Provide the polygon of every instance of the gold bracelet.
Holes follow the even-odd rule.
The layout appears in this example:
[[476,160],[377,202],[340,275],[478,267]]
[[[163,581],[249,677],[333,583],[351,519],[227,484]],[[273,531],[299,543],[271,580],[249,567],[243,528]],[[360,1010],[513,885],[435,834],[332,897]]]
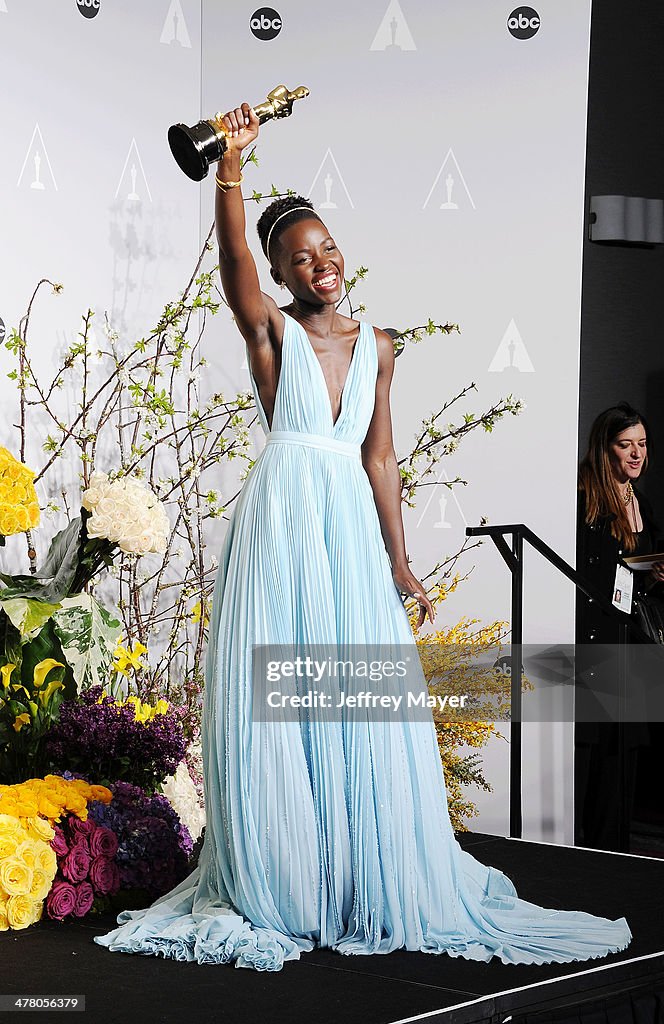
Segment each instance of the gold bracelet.
[[243,180],[243,175],[241,171],[239,180],[235,181],[223,181],[215,174],[216,185],[223,191],[227,191],[231,189],[239,186]]

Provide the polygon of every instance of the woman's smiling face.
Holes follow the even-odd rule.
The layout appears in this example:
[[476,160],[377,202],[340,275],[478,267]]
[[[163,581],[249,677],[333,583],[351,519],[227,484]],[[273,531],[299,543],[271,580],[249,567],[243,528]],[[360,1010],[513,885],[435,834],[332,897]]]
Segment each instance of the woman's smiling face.
[[613,473],[617,480],[622,483],[638,478],[643,469],[644,463],[647,456],[647,443],[646,432],[643,424],[639,423],[621,432],[609,443],[609,456]]
[[282,232],[277,241],[276,266],[273,275],[278,283],[284,282],[295,297],[311,305],[338,303],[342,295],[344,283],[344,262],[343,257],[325,225],[319,220],[313,217],[302,219],[291,225]]

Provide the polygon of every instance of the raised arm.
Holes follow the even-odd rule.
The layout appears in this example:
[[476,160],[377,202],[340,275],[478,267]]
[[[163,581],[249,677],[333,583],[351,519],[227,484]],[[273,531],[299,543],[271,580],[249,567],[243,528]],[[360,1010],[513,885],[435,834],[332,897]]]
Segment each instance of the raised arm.
[[[216,232],[219,249],[219,265],[223,291],[243,336],[252,350],[260,349],[271,343],[275,324],[282,316],[273,300],[261,291],[255,261],[247,243],[244,204],[241,187],[216,186],[215,215]],[[243,103],[241,107],[227,113],[223,119],[230,131],[227,150],[217,165],[217,178],[224,182],[232,183],[240,180],[240,152],[256,140],[259,130],[258,118],[248,103]]]

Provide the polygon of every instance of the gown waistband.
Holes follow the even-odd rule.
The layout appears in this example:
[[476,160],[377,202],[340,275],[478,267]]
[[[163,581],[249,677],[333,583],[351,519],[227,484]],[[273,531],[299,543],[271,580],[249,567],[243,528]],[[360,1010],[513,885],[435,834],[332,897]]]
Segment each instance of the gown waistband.
[[359,444],[329,437],[325,435],[312,434],[295,431],[288,431],[274,430],[267,435],[266,444],[275,443],[294,443],[331,451],[335,453],[357,458],[361,458],[361,448]]

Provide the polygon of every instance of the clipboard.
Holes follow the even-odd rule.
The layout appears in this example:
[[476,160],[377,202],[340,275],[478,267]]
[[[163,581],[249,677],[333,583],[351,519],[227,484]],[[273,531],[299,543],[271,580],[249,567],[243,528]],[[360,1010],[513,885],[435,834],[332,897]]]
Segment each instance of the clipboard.
[[623,560],[633,571],[649,571],[655,563],[664,562],[664,553],[653,553],[651,554],[628,557],[624,557]]

